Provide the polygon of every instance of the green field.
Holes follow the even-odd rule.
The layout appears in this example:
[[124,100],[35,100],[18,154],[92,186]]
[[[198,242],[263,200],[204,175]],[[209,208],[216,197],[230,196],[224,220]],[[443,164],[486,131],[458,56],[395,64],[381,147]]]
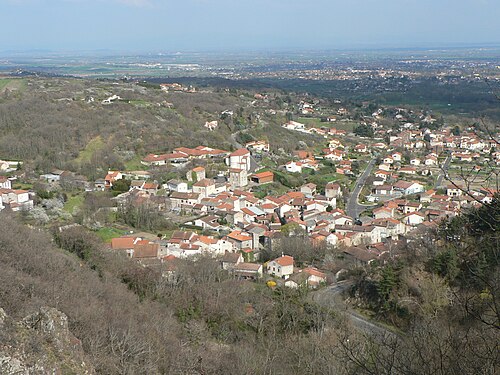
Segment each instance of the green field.
[[147,166],[141,163],[141,157],[137,156],[132,159],[127,161],[124,164],[126,172],[127,171],[134,171],[147,170],[148,168]]
[[96,151],[100,150],[100,149],[104,148],[104,143],[101,137],[97,135],[97,137],[91,140],[87,145],[84,150],[80,151],[79,156],[74,160],[78,163],[80,163],[91,162],[92,158]]
[[6,89],[15,90],[19,90],[25,87],[25,81],[24,79],[14,78],[0,78],[0,92],[2,92]]
[[70,196],[68,197],[67,202],[66,200],[63,210],[71,214],[73,214],[74,211],[76,207],[77,208],[81,207],[84,201],[84,196],[81,194],[76,194],[78,195]]
[[103,241],[109,243],[113,238],[117,238],[122,236],[126,234],[126,232],[112,227],[105,227],[96,231],[97,236]]
[[311,127],[315,127],[322,128],[320,127],[335,128],[341,130],[352,131],[357,124],[356,122],[341,121],[333,122],[321,122],[321,118],[313,118],[299,117],[297,121]]

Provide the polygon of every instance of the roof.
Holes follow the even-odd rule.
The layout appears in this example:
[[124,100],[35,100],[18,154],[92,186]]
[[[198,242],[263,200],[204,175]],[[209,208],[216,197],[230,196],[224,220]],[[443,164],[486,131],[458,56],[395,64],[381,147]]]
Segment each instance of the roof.
[[230,157],[237,156],[243,156],[250,155],[250,153],[246,148],[242,148],[240,149],[239,149],[230,154]]
[[234,269],[234,271],[248,271],[257,272],[261,269],[262,265],[261,264],[253,263],[249,263],[243,262],[238,264],[237,264]]
[[254,178],[263,179],[261,178],[273,177],[274,175],[272,171],[266,171],[258,173],[252,175],[251,177]]
[[113,238],[111,244],[112,249],[118,250],[129,249],[133,249],[136,238],[134,237],[120,237],[118,238]]
[[236,264],[240,258],[241,256],[241,254],[240,253],[236,253],[226,252],[223,257],[222,260],[222,262],[227,263],[232,263]]
[[215,185],[214,184],[213,180],[207,179],[202,179],[199,181],[192,185],[196,187],[207,187],[213,185]]
[[294,264],[294,259],[292,256],[284,255],[280,257],[274,260],[272,260],[282,266],[289,266]]
[[245,241],[252,240],[252,236],[248,235],[236,230],[228,234],[228,237],[235,240],[240,241]]
[[303,272],[308,274],[311,275],[323,278],[327,279],[326,278],[326,274],[320,271],[317,268],[310,266],[303,270]]
[[159,244],[153,244],[155,243],[151,244],[138,244],[134,246],[134,252],[133,257],[136,258],[156,258],[158,255],[159,248]]

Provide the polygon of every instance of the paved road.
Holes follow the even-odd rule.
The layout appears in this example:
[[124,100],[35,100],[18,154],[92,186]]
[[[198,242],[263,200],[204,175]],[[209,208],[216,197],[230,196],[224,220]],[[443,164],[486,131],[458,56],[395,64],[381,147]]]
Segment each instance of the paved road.
[[376,336],[395,335],[393,332],[380,325],[373,322],[357,312],[350,310],[344,302],[341,294],[353,284],[347,281],[341,281],[325,288],[321,289],[313,294],[313,300],[320,305],[328,308],[337,310],[345,313],[353,325],[362,331]]
[[375,164],[376,159],[372,159],[367,166],[365,170],[358,178],[355,185],[354,189],[351,194],[347,202],[346,209],[346,214],[351,217],[358,218],[361,213],[368,208],[375,206],[376,205],[365,205],[359,204],[358,199],[360,193],[363,187]]
[[450,165],[452,159],[450,154],[446,159],[443,165],[439,175],[437,179],[435,184],[434,189],[438,189],[442,184],[442,182],[446,172],[447,172]]

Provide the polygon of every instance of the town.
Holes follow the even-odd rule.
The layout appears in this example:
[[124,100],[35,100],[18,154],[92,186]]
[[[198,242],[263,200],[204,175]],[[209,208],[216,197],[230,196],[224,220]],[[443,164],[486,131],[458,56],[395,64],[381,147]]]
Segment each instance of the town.
[[[64,223],[59,230],[75,225],[83,225],[102,234],[110,249],[126,255],[146,267],[168,266],[169,274],[174,271],[176,259],[204,260],[206,256],[219,259],[220,267],[239,279],[270,282],[295,288],[305,285],[313,289],[339,280],[348,268],[365,267],[374,262],[381,264],[395,256],[394,247],[407,242],[455,216],[463,209],[491,202],[497,191],[488,171],[500,164],[498,140],[479,127],[456,124],[448,125],[428,111],[394,107],[379,107],[366,103],[360,105],[364,114],[337,99],[329,106],[314,98],[300,97],[284,111],[272,106],[271,93],[259,92],[247,99],[258,124],[260,116],[287,114],[280,126],[287,135],[298,137],[300,146],[289,153],[278,147],[268,137],[254,138],[248,130],[236,130],[232,135],[230,151],[204,146],[147,150],[142,157],[128,169],[107,171],[93,181],[70,170],[47,169],[28,179],[23,172],[23,161],[0,161],[4,176],[0,176],[0,209],[23,212],[36,223],[48,224],[55,211]],[[283,243],[289,238],[299,238],[307,247],[329,249],[336,254],[336,260],[323,270],[324,260],[312,262],[306,259],[295,259]],[[83,221],[75,220],[85,194],[113,193],[112,198]],[[226,126],[224,121],[243,109],[226,109],[200,125],[199,129],[214,135]],[[198,91],[194,87],[173,83],[160,85],[163,94],[189,95]],[[158,217],[168,224],[168,231],[152,225],[146,231],[130,218],[143,215],[145,221]],[[115,105],[122,97],[113,94],[100,105]],[[303,137],[315,137],[314,147],[299,140]],[[61,201],[53,197],[62,192],[67,197]],[[43,196],[35,194],[34,183]]]

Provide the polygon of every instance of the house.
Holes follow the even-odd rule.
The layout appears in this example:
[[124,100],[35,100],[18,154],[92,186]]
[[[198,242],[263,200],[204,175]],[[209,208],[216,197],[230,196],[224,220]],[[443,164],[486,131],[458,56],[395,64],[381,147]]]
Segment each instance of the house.
[[185,193],[189,192],[188,191],[188,184],[185,182],[173,179],[169,180],[167,183],[163,185],[163,189],[164,188],[172,192]]
[[376,195],[392,195],[394,192],[394,187],[391,185],[379,185],[381,186],[376,186],[373,190],[372,188],[372,193]]
[[285,164],[285,169],[290,173],[302,173],[303,163],[299,161],[291,161]]
[[165,165],[169,159],[168,155],[166,154],[148,154],[146,157],[141,160],[141,164],[149,166],[158,166]]
[[159,254],[160,250],[160,245],[157,243],[150,243],[148,240],[147,243],[138,242],[134,246],[132,257],[138,260],[151,259],[158,259]]
[[262,277],[263,273],[263,268],[262,264],[254,263],[241,262],[234,266],[232,271],[234,276],[239,279],[244,280],[256,280]]
[[392,156],[386,156],[383,160],[383,164],[387,164],[390,165],[394,163],[394,160]]
[[0,176],[0,189],[12,189],[11,180],[4,176]]
[[402,160],[402,154],[399,152],[395,152],[391,155],[395,163],[396,162],[401,162]]
[[208,179],[203,179],[193,184],[192,189],[194,194],[195,193],[200,194],[200,198],[205,198],[213,194],[215,194],[216,190],[216,186],[214,180]]
[[369,264],[379,257],[378,255],[365,249],[358,247],[346,247],[343,251],[344,257],[348,260],[352,261],[356,266],[365,266]]
[[121,172],[117,171],[108,171],[108,172],[105,178],[104,177],[106,189],[107,188],[111,188],[113,186],[113,182],[114,182],[123,178],[123,176]]
[[226,160],[226,164],[231,168],[240,169],[245,169],[246,171],[250,171],[251,167],[250,151],[244,148],[237,150],[230,154]]
[[[39,179],[50,184],[52,183],[56,183],[60,181],[60,174],[51,173],[47,173],[47,174],[40,175]],[[0,184],[1,186],[1,182]]]
[[207,121],[206,123],[205,121],[204,127],[211,131],[215,130],[218,126],[218,121]]
[[402,222],[407,225],[414,226],[421,224],[425,221],[425,215],[419,212],[412,212],[403,217]]
[[373,209],[373,214],[375,219],[381,219],[392,218],[394,215],[394,210],[388,207],[382,206],[384,207],[381,207]]
[[308,183],[302,186],[301,185],[300,192],[307,196],[312,196],[316,194],[316,185],[312,183]]
[[300,270],[289,277],[285,282],[285,286],[296,289],[303,286],[310,288],[316,288],[322,284],[324,284],[327,282],[327,278],[326,274],[320,271],[314,267],[307,267],[306,269]]
[[233,270],[236,265],[243,262],[243,257],[241,253],[239,252],[226,252],[223,257],[222,256],[221,263],[222,269],[227,270]]
[[434,166],[438,164],[438,158],[436,156],[432,155],[427,155],[424,161],[424,164],[427,166]]
[[146,192],[151,195],[155,195],[159,189],[159,184],[155,182],[145,182],[142,186],[142,190]]
[[192,207],[197,204],[200,200],[200,195],[196,193],[174,192],[170,195],[171,206],[172,210]]
[[233,243],[234,248],[241,250],[245,248],[253,248],[253,236],[245,232],[243,232],[239,230],[235,230],[233,231],[227,235],[228,240],[232,243]]
[[375,172],[375,177],[380,178],[384,181],[386,181],[391,175],[391,173],[387,171],[379,170]]
[[338,183],[331,181],[326,184],[325,189],[325,194],[326,198],[330,199],[333,198],[339,198],[343,195],[341,187]]
[[414,157],[410,159],[410,165],[415,166],[419,166],[421,164],[421,160],[418,158]]
[[252,152],[259,153],[265,152],[269,152],[270,148],[270,147],[269,143],[264,140],[260,140],[258,141],[253,141],[245,144],[245,148],[246,148]]
[[399,169],[399,173],[410,174],[411,174],[415,175],[417,172],[417,170],[413,167],[403,167]]
[[294,266],[294,261],[293,257],[287,255],[283,255],[278,258],[268,262],[267,267],[267,272],[272,275],[281,278],[286,279],[293,274]]
[[229,170],[229,181],[230,185],[234,188],[240,188],[244,187],[248,185],[248,177],[247,170],[243,169],[231,168]]
[[368,149],[366,145],[364,144],[359,144],[354,147],[354,151],[360,153],[367,153],[368,151]]
[[385,171],[387,172],[391,170],[391,166],[392,165],[388,164],[382,163],[384,164],[380,164],[378,167],[379,170]]
[[272,183],[274,179],[274,173],[271,171],[265,171],[260,173],[252,174],[250,178],[254,182],[260,184],[268,183]]
[[458,187],[454,185],[448,185],[447,188],[446,192],[447,196],[452,197],[457,197],[462,195],[463,193],[463,188]]
[[415,182],[410,182],[402,180],[398,180],[394,185],[394,190],[402,192],[402,194],[407,195],[419,193],[424,192],[425,190],[423,185],[419,183]]
[[30,196],[29,192],[25,190],[0,189],[0,193],[2,204],[2,206],[7,206],[13,211],[19,211],[22,209],[28,210],[33,208],[34,203]]
[[190,170],[186,173],[186,177],[189,182],[196,182],[202,180],[206,178],[206,171],[204,167],[199,166]]

